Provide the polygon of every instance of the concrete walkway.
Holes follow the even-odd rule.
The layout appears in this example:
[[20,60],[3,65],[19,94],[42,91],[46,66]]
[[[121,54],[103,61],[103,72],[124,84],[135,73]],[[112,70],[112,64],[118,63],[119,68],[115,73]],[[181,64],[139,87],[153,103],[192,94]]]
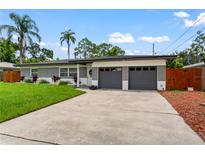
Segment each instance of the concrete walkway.
[[143,91],[139,92],[133,91],[120,91],[104,90],[90,91],[88,90],[86,94],[80,96],[72,99],[37,111],[0,124],[0,144],[205,144],[200,138],[183,120],[171,106],[158,92],[152,91]]

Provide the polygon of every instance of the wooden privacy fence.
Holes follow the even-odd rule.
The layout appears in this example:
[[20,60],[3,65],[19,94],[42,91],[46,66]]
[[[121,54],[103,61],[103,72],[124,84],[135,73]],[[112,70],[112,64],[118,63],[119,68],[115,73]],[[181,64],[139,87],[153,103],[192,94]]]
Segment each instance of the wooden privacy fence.
[[167,68],[166,71],[166,89],[168,90],[172,90],[176,89],[181,90],[186,90],[188,86],[189,87],[193,87],[195,91],[196,90],[202,90],[202,70],[201,68],[197,68],[181,69],[173,69]]
[[14,71],[4,71],[3,74],[3,81],[6,82],[20,82],[21,78],[20,75],[20,71],[16,70],[12,70]]

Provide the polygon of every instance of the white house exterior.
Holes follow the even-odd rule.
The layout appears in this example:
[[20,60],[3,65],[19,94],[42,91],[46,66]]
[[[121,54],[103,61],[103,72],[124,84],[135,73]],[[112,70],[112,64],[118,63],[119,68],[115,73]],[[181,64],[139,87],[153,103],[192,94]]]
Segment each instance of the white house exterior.
[[[116,56],[114,57],[105,57],[84,59],[80,59],[64,60],[45,62],[39,63],[25,64],[17,65],[21,70],[21,76],[24,76],[26,78],[31,78],[34,74],[38,76],[38,79],[44,79],[52,82],[52,76],[60,77],[61,80],[69,81],[77,85],[77,87],[84,85],[89,86],[93,85],[99,88],[111,89],[134,90],[166,90],[166,61],[175,57],[176,56]],[[74,77],[76,77],[77,82],[74,82]]]

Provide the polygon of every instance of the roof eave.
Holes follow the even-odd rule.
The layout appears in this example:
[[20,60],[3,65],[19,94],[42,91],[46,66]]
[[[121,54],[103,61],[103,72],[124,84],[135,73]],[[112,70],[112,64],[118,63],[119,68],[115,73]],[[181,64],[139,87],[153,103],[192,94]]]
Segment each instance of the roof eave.
[[202,62],[198,63],[185,66],[182,68],[192,68],[201,67],[205,67],[205,62]]
[[124,56],[119,57],[115,57],[99,58],[82,59],[70,60],[69,60],[66,62],[53,63],[55,62],[48,63],[50,62],[46,63],[33,63],[23,64],[13,65],[18,67],[35,66],[46,66],[51,65],[49,66],[57,65],[61,65],[78,64],[83,64],[90,63],[98,61],[116,61],[133,60],[146,60],[163,59],[168,60],[176,58],[176,55],[170,55],[172,56],[168,55],[170,56],[135,56],[137,57],[132,56],[128,56],[122,57]]

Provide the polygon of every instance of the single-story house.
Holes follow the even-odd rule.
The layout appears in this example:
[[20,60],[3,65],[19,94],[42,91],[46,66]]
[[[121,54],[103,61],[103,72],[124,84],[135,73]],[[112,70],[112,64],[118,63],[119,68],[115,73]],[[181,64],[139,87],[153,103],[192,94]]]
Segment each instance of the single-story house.
[[4,80],[3,79],[3,72],[5,71],[19,69],[15,67],[13,63],[4,62],[0,62],[0,81]]
[[182,67],[187,69],[190,68],[201,68],[202,71],[200,72],[202,72],[201,75],[202,82],[201,85],[202,90],[205,91],[205,62],[201,62],[197,63],[189,65]]
[[45,79],[52,82],[52,76],[60,77],[61,80],[66,80],[74,83],[74,79],[76,76],[76,86],[78,87],[82,85],[91,86],[91,85],[96,86],[99,88],[112,89],[135,90],[166,90],[166,60],[175,58],[175,56],[168,55],[164,56],[155,55],[155,56],[146,55],[144,56],[119,56],[105,57],[82,59],[76,59],[58,60],[45,62],[26,64],[20,64],[15,66],[20,67],[21,72],[21,76],[24,76],[26,78],[30,78],[35,75],[38,76],[38,79]]

